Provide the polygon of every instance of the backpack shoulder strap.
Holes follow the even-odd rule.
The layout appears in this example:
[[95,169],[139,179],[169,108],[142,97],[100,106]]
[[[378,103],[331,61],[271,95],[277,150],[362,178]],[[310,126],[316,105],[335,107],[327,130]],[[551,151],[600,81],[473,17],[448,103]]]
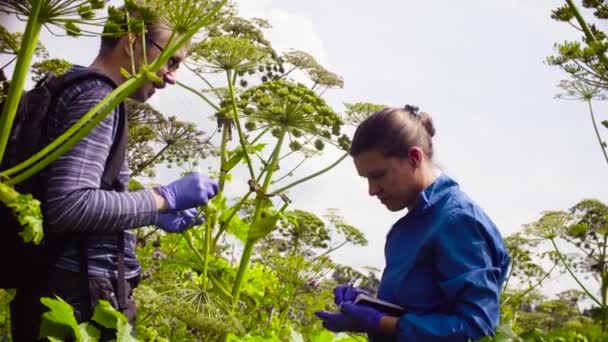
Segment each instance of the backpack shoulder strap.
[[[121,103],[118,108],[119,112],[117,129],[113,144],[112,144],[102,177],[100,188],[106,190],[115,190],[124,191],[123,187],[118,178],[125,158],[128,141],[128,130],[126,114],[123,103]],[[51,77],[51,79],[46,81],[46,85],[52,94],[59,94],[66,89],[71,86],[86,80],[94,79],[98,79],[108,84],[113,88],[117,87],[116,83],[108,76],[93,69],[89,68],[77,71],[73,71],[59,77]]]

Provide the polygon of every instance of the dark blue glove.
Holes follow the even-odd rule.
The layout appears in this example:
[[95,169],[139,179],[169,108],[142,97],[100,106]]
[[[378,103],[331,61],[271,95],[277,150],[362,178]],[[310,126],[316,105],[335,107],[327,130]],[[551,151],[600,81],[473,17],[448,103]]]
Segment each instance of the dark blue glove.
[[376,333],[380,331],[380,321],[384,314],[379,311],[367,306],[351,304],[353,302],[343,302],[340,306],[341,313],[336,313],[324,311],[319,311],[315,312],[315,315],[323,320],[323,326],[327,329],[334,332],[341,332],[345,331],[371,333]]
[[204,223],[202,218],[195,219],[195,217],[198,213],[196,209],[189,209],[187,210],[172,212],[159,213],[155,225],[167,232],[174,233],[179,233],[183,231],[192,225],[196,225]]
[[368,294],[367,292],[361,289],[353,287],[349,285],[338,285],[334,290],[334,303],[338,306],[344,302],[354,302],[356,298],[359,294]]
[[197,172],[193,172],[167,185],[156,187],[155,190],[164,197],[167,203],[169,211],[178,211],[197,207],[205,204],[213,197],[217,194],[219,186],[217,182]]

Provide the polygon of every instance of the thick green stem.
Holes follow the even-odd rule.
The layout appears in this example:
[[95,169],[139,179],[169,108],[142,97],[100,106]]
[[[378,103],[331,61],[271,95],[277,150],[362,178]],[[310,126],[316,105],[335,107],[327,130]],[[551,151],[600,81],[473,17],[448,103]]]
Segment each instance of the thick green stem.
[[[575,4],[573,0],[566,0],[567,4],[569,5],[575,16],[584,33],[587,40],[595,44],[599,44],[595,36],[586,22]],[[604,65],[606,67],[608,67],[608,59],[604,53],[602,49],[598,49],[597,55],[599,59]]]
[[218,291],[226,300],[231,302],[233,298],[229,291],[228,291],[214,275],[210,273],[208,276],[211,283],[213,284],[214,288],[218,290]]
[[[282,128],[275,148],[271,158],[271,162],[262,187],[262,194],[257,193],[255,213],[252,222],[252,226],[259,220],[263,203],[262,199],[267,190],[279,161],[281,148],[287,132],[287,128]],[[239,297],[239,293],[242,279],[247,270],[253,249],[254,246],[257,240],[248,239],[245,245],[245,248],[242,255],[232,293],[233,297],[233,305],[237,304]]]
[[224,232],[228,229],[230,222],[246,201],[248,198],[252,193],[250,190],[239,202],[236,206],[231,209],[232,210],[233,210],[229,217],[225,220],[227,221],[222,222],[219,230],[217,234],[214,238],[212,246],[212,251],[214,251],[221,236]]
[[205,96],[201,93],[193,88],[190,87],[178,81],[176,84],[187,90],[188,90],[193,93],[200,97],[202,99],[214,109],[217,111],[218,109],[219,111],[219,107],[210,100]]
[[255,175],[250,157],[247,151],[247,143],[245,140],[245,136],[243,132],[240,124],[237,105],[231,75],[231,70],[226,70],[227,78],[234,116],[234,121],[238,131],[239,139],[249,171],[250,175],[250,179],[255,179]]
[[219,192],[223,192],[227,175],[226,165],[227,161],[227,146],[228,140],[230,136],[230,124],[226,122],[222,122],[222,134],[220,152],[220,174],[218,184],[219,182]]
[[3,110],[0,116],[0,162],[3,159],[14,120],[16,114],[31,60],[35,50],[41,28],[43,23],[39,21],[39,15],[43,0],[38,0],[35,4],[29,16],[19,52],[17,61]]
[[281,312],[279,316],[279,325],[282,329],[285,323],[285,320],[289,311],[289,309],[292,305],[295,298],[296,293],[292,292],[285,306]]
[[233,287],[232,293],[233,301],[233,307],[237,307],[236,306],[238,302],[241,283],[248,267],[250,261],[254,246],[256,241],[248,240],[245,245],[239,266]]
[[[207,289],[207,281],[208,267],[210,251],[210,246],[212,226],[215,224],[215,219],[209,219],[205,222],[205,226],[204,249],[204,260],[203,265],[202,284],[204,289]],[[217,212],[213,212],[212,215],[217,215]]]
[[554,239],[552,237],[550,240],[560,260],[568,272],[574,279],[584,292],[596,303],[603,309],[605,309],[605,308],[601,302],[594,296],[589,291],[576,276],[567,263],[563,257],[556,244]]
[[146,80],[145,76],[139,75],[138,77],[131,79],[124,83],[116,89],[107,97],[94,107],[77,122],[57,139],[30,158],[16,166],[3,172],[4,175],[10,175],[27,167],[31,166],[25,171],[7,181],[6,184],[13,185],[17,184],[27,179],[49,165],[77,143],[83,138],[100,122],[133,92],[143,84]]
[[206,262],[205,259],[194,245],[192,242],[191,237],[189,230],[187,230],[181,233],[184,239],[186,240],[187,244],[192,252],[194,253],[196,257],[203,267],[203,269]]
[[[6,182],[6,184],[13,185],[25,180],[46,167],[79,141],[128,96],[144,83],[147,79],[145,72],[124,82],[107,97],[84,116],[56,140],[29,159],[10,169],[2,172],[2,176],[9,176],[26,168],[36,163],[33,167]],[[198,30],[208,23],[211,18],[219,11],[227,0],[223,0],[216,5],[207,15],[194,25],[193,29],[178,39],[174,44],[170,44],[164,51],[147,70],[151,73],[159,69],[182,46],[187,43]],[[1,118],[4,119],[0,137],[0,158],[4,151],[14,116],[14,112],[10,118],[3,113],[8,111],[10,105],[6,104]],[[37,39],[37,34],[27,31],[23,41],[35,43]],[[9,92],[9,97],[11,91],[18,91],[17,95],[21,95],[22,87],[17,83]],[[17,62],[16,73],[20,70],[19,66],[24,62],[19,60]],[[18,83],[19,78],[17,73],[14,77]],[[25,53],[26,48],[19,53]],[[94,119],[87,123],[94,115]],[[28,21],[32,21],[33,15]],[[21,96],[17,96],[16,101]],[[52,151],[51,155],[46,155]],[[78,131],[73,137],[72,135]]]
[[327,167],[317,172],[303,178],[287,185],[279,189],[272,192],[274,194],[283,192],[291,188],[292,187],[309,180],[318,176],[332,169],[336,166],[342,161],[349,155],[349,153],[345,153],[345,154],[338,159],[338,160]]
[[268,188],[272,180],[272,178],[278,166],[280,158],[280,154],[283,143],[287,132],[287,128],[282,128],[278,138],[277,143],[274,150],[272,155],[270,161],[264,182],[262,186],[262,192],[265,194],[268,190]]
[[[608,275],[606,272],[605,266],[602,266],[601,271],[600,277],[601,281],[601,292],[603,308],[602,309],[602,332],[606,332],[606,319],[607,309],[608,309],[606,305],[608,292]],[[608,241],[608,235],[604,235],[603,244],[600,262],[604,265],[606,256],[606,249]]]
[[606,161],[608,164],[608,154],[606,150],[606,147],[603,142],[598,128],[593,109],[592,105],[590,100],[587,100],[588,105],[590,113],[591,119],[594,129],[595,132],[603,154]]

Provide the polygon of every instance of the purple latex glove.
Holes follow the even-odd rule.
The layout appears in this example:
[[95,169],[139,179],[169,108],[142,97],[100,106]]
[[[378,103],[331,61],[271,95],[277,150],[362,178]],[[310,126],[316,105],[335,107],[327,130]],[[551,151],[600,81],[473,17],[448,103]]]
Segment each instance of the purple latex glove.
[[344,285],[340,285],[334,288],[334,301],[337,306],[340,306],[344,302],[353,302],[359,294],[368,294],[367,292],[361,289],[353,287],[350,285],[346,284]]
[[181,211],[160,213],[157,218],[156,224],[155,225],[167,232],[174,233],[179,233],[183,231],[187,228],[194,224],[194,225],[203,224],[203,218],[194,219],[197,214],[197,209],[189,209]]
[[167,202],[169,211],[178,211],[193,208],[205,204],[213,197],[217,194],[219,186],[217,182],[197,172],[193,172],[167,185],[156,187],[155,190],[164,197]]
[[315,312],[315,315],[323,320],[323,326],[327,329],[334,332],[341,332],[346,331],[370,333],[376,333],[380,331],[380,321],[384,314],[379,311],[367,306],[356,305],[351,302],[343,302],[340,306],[341,312],[337,313],[322,311]]

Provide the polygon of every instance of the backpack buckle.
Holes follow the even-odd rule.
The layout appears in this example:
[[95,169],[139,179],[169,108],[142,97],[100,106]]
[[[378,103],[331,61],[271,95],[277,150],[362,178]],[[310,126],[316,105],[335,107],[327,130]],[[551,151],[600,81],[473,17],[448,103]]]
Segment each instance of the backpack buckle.
[[56,77],[56,74],[52,71],[50,71],[40,80],[36,83],[35,87],[39,87],[45,85],[47,85],[52,79]]

